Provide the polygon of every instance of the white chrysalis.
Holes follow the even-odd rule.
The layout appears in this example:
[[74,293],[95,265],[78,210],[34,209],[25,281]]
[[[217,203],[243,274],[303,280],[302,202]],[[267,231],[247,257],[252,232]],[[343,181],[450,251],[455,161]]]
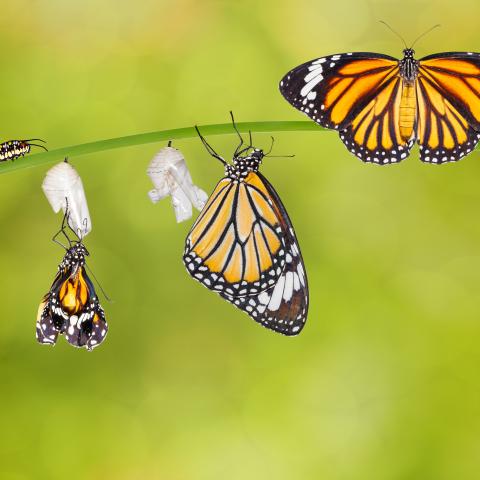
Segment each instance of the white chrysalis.
[[42,188],[55,214],[61,210],[65,213],[67,206],[69,214],[68,218],[68,222],[70,226],[77,234],[81,239],[91,231],[92,226],[85,194],[82,182],[80,177],[76,170],[66,161],[64,161],[54,166],[48,171],[42,184]]
[[169,146],[160,150],[155,156],[147,169],[147,173],[151,180],[155,188],[147,193],[154,204],[170,194],[177,222],[181,222],[189,219],[192,215],[192,205],[199,210],[203,208],[208,198],[207,194],[193,183],[191,176],[182,153],[178,150]]

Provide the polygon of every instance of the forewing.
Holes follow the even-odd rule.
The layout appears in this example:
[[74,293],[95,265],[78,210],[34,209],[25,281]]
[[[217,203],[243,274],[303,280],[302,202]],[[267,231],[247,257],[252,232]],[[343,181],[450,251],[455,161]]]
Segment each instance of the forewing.
[[319,58],[305,63],[295,68],[285,75],[280,84],[280,90],[284,97],[295,107],[326,128],[332,128],[340,130],[347,128],[354,119],[385,87],[392,77],[399,76],[398,60],[389,56],[373,53],[345,53]]
[[58,292],[61,286],[68,277],[67,269],[63,269],[58,271],[49,291],[42,300],[38,309],[36,325],[36,337],[38,342],[42,344],[54,345],[57,341],[58,335],[62,331],[64,322],[67,317],[60,308],[57,300]]
[[420,147],[420,156],[422,161],[432,163],[441,163],[457,161],[472,151],[480,139],[480,53],[451,52],[432,55],[419,60],[419,72],[417,80],[418,124],[417,136]]
[[270,329],[288,336],[299,334],[305,323],[308,311],[309,297],[307,279],[302,257],[296,236],[290,219],[278,195],[271,184],[259,173],[259,178],[264,185],[272,200],[279,218],[285,242],[286,255],[284,268],[274,285],[268,288],[258,295],[242,296],[233,296],[222,292],[221,296],[245,312],[257,322]]
[[59,333],[59,329],[55,325],[51,313],[48,298],[48,294],[43,300],[39,306],[38,310],[36,326],[36,337],[38,342],[42,344],[53,345],[56,343]]
[[251,172],[244,182],[234,182],[228,178],[221,179],[187,237],[183,260],[190,275],[210,289],[232,295],[255,295],[275,284],[282,272],[285,264],[285,239],[282,233],[281,222],[271,196],[257,174]]

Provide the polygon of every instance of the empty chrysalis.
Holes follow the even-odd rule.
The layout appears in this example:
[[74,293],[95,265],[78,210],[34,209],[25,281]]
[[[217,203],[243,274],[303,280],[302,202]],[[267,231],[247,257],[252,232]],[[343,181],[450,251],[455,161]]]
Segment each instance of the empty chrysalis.
[[207,194],[200,188],[194,185],[183,154],[176,148],[171,147],[171,141],[168,146],[160,150],[155,156],[147,169],[147,173],[151,180],[155,188],[147,193],[154,204],[169,195],[170,195],[176,218],[179,223],[188,219],[192,216],[192,205],[200,211],[205,204],[208,198]]
[[57,213],[61,210],[65,213],[68,207],[68,224],[81,240],[91,231],[92,226],[86,198],[81,178],[75,169],[66,160],[58,164],[53,167],[48,171],[42,184],[42,188],[54,212]]

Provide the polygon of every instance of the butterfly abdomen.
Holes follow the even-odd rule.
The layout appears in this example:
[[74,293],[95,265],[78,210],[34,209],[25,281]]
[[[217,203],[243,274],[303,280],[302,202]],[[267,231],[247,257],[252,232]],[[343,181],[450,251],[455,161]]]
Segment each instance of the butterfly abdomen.
[[411,139],[414,130],[416,113],[416,96],[415,85],[412,83],[404,81],[401,100],[400,102],[399,117],[400,134],[403,140],[407,141]]
[[27,142],[23,141],[16,140],[12,140],[0,144],[0,161],[13,160],[18,157],[29,153],[31,148]]

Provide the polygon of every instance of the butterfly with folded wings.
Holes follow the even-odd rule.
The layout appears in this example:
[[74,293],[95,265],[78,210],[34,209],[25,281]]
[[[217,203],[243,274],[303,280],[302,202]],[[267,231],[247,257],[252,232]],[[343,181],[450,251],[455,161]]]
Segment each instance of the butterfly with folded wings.
[[197,128],[197,132],[208,151],[212,156],[221,161],[225,168],[225,176],[220,180],[187,236],[183,260],[189,274],[195,279],[246,313],[257,322],[274,331],[290,336],[299,334],[306,321],[309,301],[307,279],[301,254],[293,227],[284,206],[274,188],[259,171],[262,160],[268,154],[252,146],[251,137],[249,145],[243,148],[243,139],[235,125],[232,114],[233,125],[240,138],[240,143],[235,152],[231,165],[218,155],[206,141]]
[[64,335],[67,341],[73,346],[90,350],[101,344],[106,336],[108,329],[104,311],[100,304],[92,282],[87,274],[85,257],[90,254],[80,239],[71,241],[66,232],[68,221],[68,207],[63,220],[61,229],[54,239],[61,233],[65,236],[68,242],[68,247],[64,247],[66,252],[60,264],[52,285],[40,304],[37,315],[36,330],[37,341],[42,344],[55,345],[59,335]]

